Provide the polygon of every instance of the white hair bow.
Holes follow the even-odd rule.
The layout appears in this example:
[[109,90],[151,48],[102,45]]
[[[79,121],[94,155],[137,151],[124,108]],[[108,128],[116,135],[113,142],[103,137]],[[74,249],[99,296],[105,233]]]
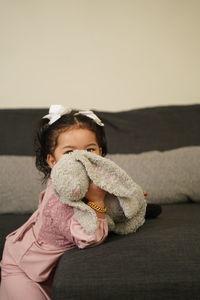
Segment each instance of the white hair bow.
[[100,126],[104,126],[104,122],[103,124],[102,121],[96,116],[97,115],[92,112],[94,111],[87,110],[89,111],[84,110],[86,111],[80,111],[74,114],[75,115],[80,115],[78,114],[84,115],[93,120],[94,120],[94,122]]
[[[64,106],[60,105],[51,105],[49,109],[49,114],[46,115],[42,118],[46,118],[49,119],[49,123],[48,124],[50,125],[54,123],[56,121],[63,115],[71,112],[73,110],[70,108],[65,108]],[[84,115],[89,118],[93,120],[94,120],[94,122],[100,126],[104,126],[104,125],[101,121],[93,112],[89,110],[88,111],[84,110],[86,111],[80,111],[74,114],[75,115],[80,115],[78,114]]]
[[60,105],[51,105],[49,109],[49,114],[46,115],[42,118],[48,118],[50,120],[48,124],[50,125],[54,123],[56,121],[63,115],[67,113],[69,113],[73,110],[70,108],[65,108],[64,106]]

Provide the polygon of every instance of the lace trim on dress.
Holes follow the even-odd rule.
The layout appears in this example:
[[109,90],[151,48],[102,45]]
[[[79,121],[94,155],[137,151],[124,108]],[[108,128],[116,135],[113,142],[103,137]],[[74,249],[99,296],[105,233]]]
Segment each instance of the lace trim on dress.
[[72,208],[61,202],[55,197],[51,197],[45,205],[42,214],[42,225],[40,231],[39,230],[38,241],[40,243],[47,243],[52,245],[61,247],[74,246],[74,245],[71,240],[70,227],[70,220],[74,213]]

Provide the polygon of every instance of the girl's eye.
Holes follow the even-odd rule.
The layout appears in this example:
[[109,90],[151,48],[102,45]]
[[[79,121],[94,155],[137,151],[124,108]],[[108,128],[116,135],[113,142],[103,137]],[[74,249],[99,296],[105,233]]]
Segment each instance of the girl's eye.
[[92,152],[96,150],[93,148],[88,148],[87,150],[88,152]]
[[69,150],[64,153],[64,154],[68,154],[73,152],[73,150]]

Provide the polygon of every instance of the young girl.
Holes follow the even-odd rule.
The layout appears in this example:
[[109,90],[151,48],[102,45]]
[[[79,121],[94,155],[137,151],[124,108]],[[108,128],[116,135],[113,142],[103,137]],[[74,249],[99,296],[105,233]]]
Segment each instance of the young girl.
[[105,156],[107,152],[106,140],[103,124],[99,118],[91,111],[83,111],[75,112],[58,105],[54,105],[50,107],[49,114],[42,118],[39,124],[35,141],[36,162],[36,166],[44,175],[44,181],[47,181],[47,189],[41,193],[38,208],[25,224],[7,236],[1,263],[1,275],[0,300],[19,300],[23,299],[36,300],[50,300],[52,283],[54,271],[59,259],[65,251],[69,250],[75,247],[83,248],[96,246],[104,241],[108,234],[108,225],[105,216],[105,209],[104,205],[105,191],[91,183],[85,198],[83,201],[92,207],[96,213],[98,218],[98,225],[95,233],[91,235],[87,234],[75,218],[73,208],[61,202],[54,192],[50,178],[51,169],[62,156],[76,150],[85,150],[93,153],[97,155]]

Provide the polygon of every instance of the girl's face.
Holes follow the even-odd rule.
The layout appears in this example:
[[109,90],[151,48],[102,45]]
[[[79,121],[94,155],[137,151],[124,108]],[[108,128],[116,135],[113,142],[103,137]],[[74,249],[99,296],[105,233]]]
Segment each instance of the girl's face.
[[102,150],[99,146],[96,139],[95,133],[90,130],[86,129],[78,128],[74,128],[61,133],[58,137],[57,141],[57,145],[54,151],[53,155],[48,153],[47,158],[48,165],[49,165],[51,169],[56,163],[63,155],[69,153],[74,151],[72,150],[84,150],[100,155],[102,154]]

